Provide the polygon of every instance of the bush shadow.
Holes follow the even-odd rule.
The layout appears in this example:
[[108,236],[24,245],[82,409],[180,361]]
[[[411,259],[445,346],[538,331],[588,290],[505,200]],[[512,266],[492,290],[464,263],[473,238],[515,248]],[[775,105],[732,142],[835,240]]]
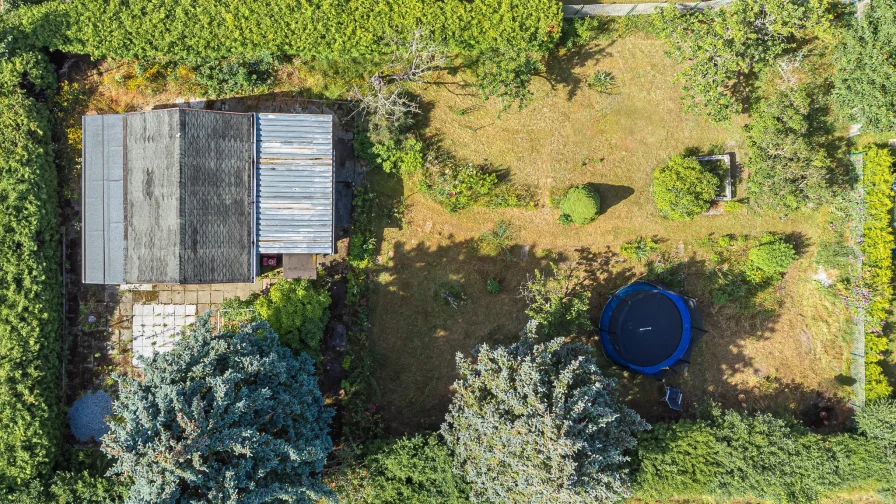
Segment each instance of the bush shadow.
[[600,214],[604,214],[615,206],[621,203],[633,195],[635,191],[632,187],[623,185],[600,183],[587,183],[587,187],[598,194],[600,198]]

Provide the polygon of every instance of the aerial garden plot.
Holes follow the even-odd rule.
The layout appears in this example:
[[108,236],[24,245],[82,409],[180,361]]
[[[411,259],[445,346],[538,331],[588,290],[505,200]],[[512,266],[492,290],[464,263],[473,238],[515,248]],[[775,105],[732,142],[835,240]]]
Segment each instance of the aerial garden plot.
[[891,502],[896,498],[896,373],[893,338],[894,164],[896,157],[896,1],[878,0],[858,7],[829,2],[738,0],[712,11],[666,5],[629,17],[579,17],[555,0],[233,2],[47,1],[4,6],[5,56],[0,62],[3,282],[0,333],[0,500],[25,503],[286,502],[412,503]]

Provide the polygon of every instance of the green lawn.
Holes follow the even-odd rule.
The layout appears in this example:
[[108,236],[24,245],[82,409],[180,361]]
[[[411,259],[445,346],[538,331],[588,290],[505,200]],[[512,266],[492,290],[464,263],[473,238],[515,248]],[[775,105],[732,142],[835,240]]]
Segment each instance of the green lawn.
[[[505,167],[514,181],[534,187],[541,205],[535,210],[473,210],[450,214],[389,176],[376,175],[373,183],[383,191],[406,195],[409,206],[403,227],[386,229],[372,298],[371,339],[376,358],[377,400],[393,434],[438,427],[449,404],[457,351],[467,354],[479,343],[511,342],[526,322],[519,286],[535,268],[544,268],[550,260],[583,260],[594,292],[594,318],[609,293],[642,274],[642,266],[624,261],[618,254],[620,244],[638,236],[656,236],[667,250],[685,264],[685,293],[698,299],[710,333],[696,350],[692,367],[681,383],[690,408],[697,399],[710,397],[728,406],[764,410],[796,410],[819,391],[833,397],[847,392],[834,378],[845,370],[847,314],[837,301],[824,297],[813,284],[812,248],[826,220],[819,213],[782,218],[744,208],[687,222],[668,222],[657,215],[649,190],[652,170],[672,155],[693,147],[705,152],[715,148],[744,152],[740,123],[720,125],[682,111],[675,66],[664,55],[662,42],[639,35],[589,46],[552,59],[548,74],[533,81],[534,100],[525,109],[500,112],[499,103],[482,103],[474,91],[448,75],[424,91],[427,135],[440,137],[444,146],[466,159]],[[766,230],[799,234],[807,249],[778,288],[782,306],[775,317],[761,320],[735,315],[729,307],[712,307],[707,296],[705,258],[696,251],[695,242],[704,235],[736,233],[758,234]],[[558,212],[547,205],[551,192],[580,182],[598,184],[604,214],[584,228],[558,224]],[[649,380],[624,376],[609,365],[606,372],[621,376],[625,399],[649,419],[667,414],[659,405],[659,384]],[[512,221],[516,245],[512,259],[480,256],[473,246],[475,238],[501,220]],[[588,89],[584,82],[597,69],[611,72],[617,80],[616,92],[607,96]],[[440,295],[445,291],[462,292],[466,299],[457,309],[450,307]],[[488,277],[501,278],[504,290],[495,296],[485,292]],[[521,259],[521,247],[526,246],[529,257]]]

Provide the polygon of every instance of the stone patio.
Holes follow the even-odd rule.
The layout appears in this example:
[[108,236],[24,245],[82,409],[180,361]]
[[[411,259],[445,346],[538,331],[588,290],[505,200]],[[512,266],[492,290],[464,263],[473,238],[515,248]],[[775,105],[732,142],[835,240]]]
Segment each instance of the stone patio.
[[245,298],[254,293],[260,292],[268,288],[276,279],[259,279],[254,283],[208,284],[159,284],[147,285],[132,289],[119,289],[119,302],[114,314],[109,328],[125,348],[130,348],[133,337],[133,328],[134,304],[145,305],[152,304],[163,305],[195,305],[197,315],[202,315],[209,311],[212,311],[212,322],[216,320],[217,310],[224,299],[234,297]]

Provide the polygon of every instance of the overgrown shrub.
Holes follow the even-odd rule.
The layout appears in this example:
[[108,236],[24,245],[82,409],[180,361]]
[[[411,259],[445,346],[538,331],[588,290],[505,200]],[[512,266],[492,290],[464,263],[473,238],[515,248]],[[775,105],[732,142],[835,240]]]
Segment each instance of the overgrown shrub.
[[785,272],[792,264],[796,258],[796,253],[792,245],[786,242],[783,237],[773,234],[766,234],[749,250],[748,255],[750,265],[761,270],[766,273],[773,274],[777,274]]
[[184,500],[215,502],[266,502],[276,495],[279,500],[311,503],[330,494],[319,478],[332,444],[328,432],[332,411],[324,406],[311,360],[304,354],[297,358],[279,344],[277,337],[266,323],[245,327],[236,332],[213,334],[208,318],[203,316],[188,338],[180,339],[169,352],[154,355],[144,366],[145,379],[118,377],[120,396],[114,405],[115,419],[103,441],[102,450],[116,459],[110,475],[127,475],[135,479],[128,496],[131,502],[174,502]]
[[319,360],[321,339],[329,317],[330,295],[324,287],[317,286],[310,280],[280,280],[272,285],[267,295],[252,294],[245,299],[235,298],[226,298],[220,306],[219,316],[221,324],[235,330],[240,326],[265,321],[278,333],[280,342],[297,353],[304,352],[315,361]]
[[493,230],[483,232],[476,240],[476,248],[478,253],[487,256],[503,256],[510,260],[511,256],[510,250],[513,245],[514,234],[510,223],[506,221],[498,221],[495,225]]
[[456,393],[441,431],[455,454],[456,470],[470,482],[472,502],[551,502],[560,504],[586,502],[606,503],[615,502],[629,495],[628,475],[625,465],[635,444],[635,433],[650,428],[638,415],[620,402],[615,391],[615,381],[602,376],[587,345],[564,343],[561,337],[544,344],[535,344],[535,323],[531,321],[520,342],[508,347],[479,345],[474,351],[472,359],[457,356],[460,378],[455,384]]
[[584,17],[564,18],[562,25],[560,38],[557,45],[568,50],[583,46],[596,39],[601,29],[607,24],[607,20],[604,18],[596,17]]
[[8,54],[0,63],[0,420],[0,494],[44,480],[57,457],[61,441],[62,410],[60,392],[62,305],[56,168],[53,163],[51,140],[51,115],[43,100],[51,98],[55,87],[55,73],[45,56],[35,53]]
[[192,71],[194,80],[202,87],[203,94],[210,97],[232,96],[238,94],[261,93],[269,90],[273,82],[276,62],[270,54],[261,53],[251,58],[245,58],[233,57],[221,60],[210,60],[190,62],[186,65]]
[[643,262],[655,252],[659,249],[659,244],[650,238],[639,237],[621,244],[620,251],[623,256],[631,260],[636,260],[639,262]]
[[616,80],[612,73],[605,71],[596,71],[590,75],[587,81],[587,87],[599,93],[610,94],[614,89],[616,85]]
[[716,189],[719,183],[718,179],[694,158],[681,156],[673,156],[666,165],[656,170],[653,175],[652,193],[658,209],[661,215],[671,220],[689,220],[708,210],[716,195]]
[[747,193],[752,203],[784,213],[806,208],[817,207],[831,195],[831,188],[840,182],[840,165],[829,153],[831,139],[829,133],[827,121],[828,109],[819,102],[822,93],[820,89],[804,86],[789,89],[785,86],[774,91],[771,96],[763,100],[754,114],[748,128],[747,142],[750,153],[745,165],[750,174],[747,185]]
[[674,424],[662,424],[639,436],[635,491],[636,495],[643,498],[657,499],[714,497],[718,499],[759,499],[788,504],[814,503],[831,491],[883,487],[894,483],[893,473],[888,470],[888,463],[879,445],[864,437],[846,434],[824,436],[813,433],[801,426],[766,415],[753,416],[731,411],[723,412],[715,407],[707,420],[684,420]]
[[[378,143],[371,143],[368,150],[360,150],[366,160],[374,166],[378,167],[387,173],[395,173],[404,177],[412,177],[423,171],[424,165],[424,156],[423,143],[415,138],[410,136],[403,138],[390,138]],[[356,137],[356,146],[359,141]]]
[[419,181],[420,190],[449,211],[454,212],[474,207],[498,208],[509,207],[524,207],[533,205],[532,197],[526,189],[499,178],[498,173],[491,167],[460,161],[451,154],[439,148],[434,148],[428,153],[423,174]]
[[866,350],[865,360],[866,374],[865,388],[866,400],[870,401],[890,395],[893,390],[879,365],[889,343],[883,333],[883,326],[890,313],[893,299],[893,251],[895,244],[892,223],[894,192],[892,187],[894,158],[887,149],[872,147],[865,153],[863,163],[865,206],[864,238],[862,244],[862,250],[864,257],[862,282],[869,298],[865,308]]
[[835,52],[836,71],[834,75],[834,99],[840,114],[849,121],[861,124],[864,130],[883,132],[896,131],[896,94],[892,90],[892,83],[896,81],[896,0],[875,0],[866,6],[862,16],[854,19],[847,18],[842,43],[838,44]]
[[865,407],[856,410],[855,419],[859,432],[871,439],[878,441],[891,448],[896,450],[896,399],[891,398],[887,398],[866,403]]
[[584,286],[584,279],[572,266],[566,265],[558,266],[551,262],[551,272],[547,274],[537,269],[521,288],[521,293],[528,303],[526,314],[540,326],[540,332],[549,338],[558,337],[566,337],[590,326],[588,312],[590,293]]
[[319,359],[321,341],[325,327],[329,319],[330,294],[325,289],[314,286],[310,280],[281,280],[273,284],[268,295],[256,298],[255,307],[260,318],[269,323],[274,332],[278,334],[282,343],[297,353],[306,353],[315,361]]
[[600,210],[600,198],[592,189],[587,186],[582,185],[570,188],[560,202],[561,223],[565,216],[569,221],[578,225],[585,225],[596,219]]
[[[729,306],[739,313],[747,315],[757,315],[770,314],[776,311],[780,305],[775,288],[782,278],[782,268],[792,262],[792,248],[777,235],[766,235],[758,239],[745,235],[727,235],[716,238],[706,237],[698,241],[698,246],[703,250],[712,273],[705,278],[711,293],[712,303],[718,306]],[[761,247],[764,242],[769,245],[768,250],[754,251],[757,247]]]
[[56,504],[119,504],[124,503],[128,493],[128,484],[117,477],[108,477],[104,474],[92,474],[86,471],[76,472],[62,471],[54,474],[50,488],[51,499],[47,501]]
[[33,480],[17,488],[15,492],[2,494],[0,502],[13,504],[123,504],[128,494],[128,489],[132,482],[127,478],[105,475],[113,464],[102,451],[91,449],[76,449],[66,445],[60,447],[63,453],[54,473],[47,481]]
[[469,487],[453,470],[452,452],[433,434],[390,440],[379,441],[364,449],[368,454],[345,470],[336,479],[336,492],[343,501],[370,504],[468,504]]

